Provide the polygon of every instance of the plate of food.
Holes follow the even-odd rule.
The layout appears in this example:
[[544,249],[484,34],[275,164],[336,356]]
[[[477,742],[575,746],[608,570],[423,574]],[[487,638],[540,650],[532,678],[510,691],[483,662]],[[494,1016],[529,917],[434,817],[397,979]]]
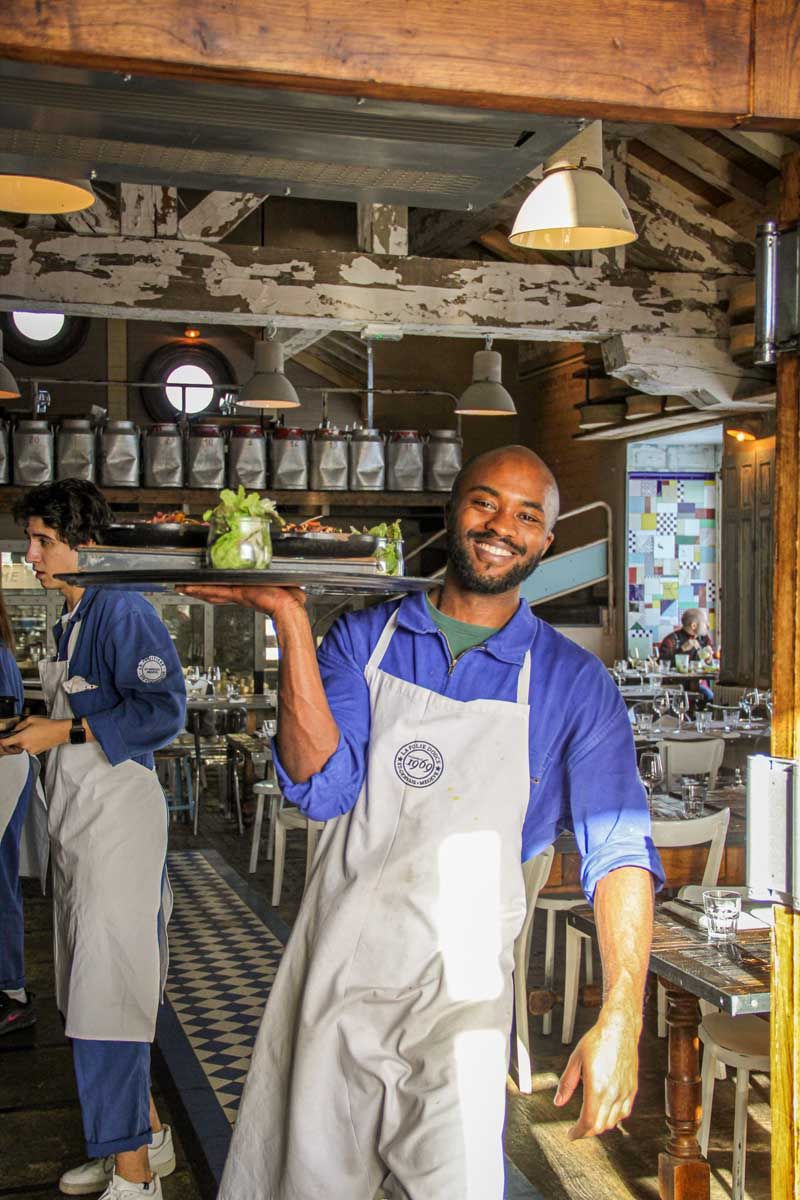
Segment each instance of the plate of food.
[[209,528],[208,523],[188,516],[180,511],[157,513],[148,520],[125,523],[116,523],[107,527],[104,534],[104,545],[125,548],[154,548],[158,547],[201,548],[207,544]]

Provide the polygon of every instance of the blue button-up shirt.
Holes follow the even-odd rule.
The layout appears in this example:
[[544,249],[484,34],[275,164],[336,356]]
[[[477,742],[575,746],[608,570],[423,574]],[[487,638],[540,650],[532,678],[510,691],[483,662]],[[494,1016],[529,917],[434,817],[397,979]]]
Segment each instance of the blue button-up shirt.
[[[623,700],[601,661],[535,617],[523,600],[512,619],[486,641],[463,654],[453,664],[445,635],[434,625],[422,593],[400,600],[397,627],[381,665],[385,672],[460,702],[481,699],[516,701],[518,674],[527,650],[531,652],[529,752],[530,766],[530,799],[522,833],[521,859],[527,860],[551,844],[564,829],[574,832],[582,859],[581,885],[590,900],[600,879],[614,869],[632,865],[652,871],[658,886],[664,882],[660,862],[652,842],[647,802],[638,776],[632,732]],[[275,749],[275,767],[284,796],[314,820],[327,820],[354,807],[365,777],[370,741],[370,698],[364,670],[388,618],[399,603],[394,601],[340,618],[324,639],[317,656],[326,694],[340,733],[339,745],[322,770],[303,783],[294,783],[287,775]],[[475,746],[475,755],[491,755],[492,729],[488,724],[485,739]]]

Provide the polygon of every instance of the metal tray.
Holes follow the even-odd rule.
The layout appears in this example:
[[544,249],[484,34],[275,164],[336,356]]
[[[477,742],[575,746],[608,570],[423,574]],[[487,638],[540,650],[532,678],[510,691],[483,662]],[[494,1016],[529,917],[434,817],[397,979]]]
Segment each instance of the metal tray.
[[55,577],[77,587],[99,586],[123,590],[154,591],[172,590],[176,586],[207,584],[235,586],[271,586],[302,587],[309,595],[394,595],[428,590],[440,584],[441,580],[412,577],[349,573],[345,570],[316,571],[307,577],[297,570],[283,570],[275,567],[265,570],[230,570],[194,568],[100,571],[82,571],[59,574]]

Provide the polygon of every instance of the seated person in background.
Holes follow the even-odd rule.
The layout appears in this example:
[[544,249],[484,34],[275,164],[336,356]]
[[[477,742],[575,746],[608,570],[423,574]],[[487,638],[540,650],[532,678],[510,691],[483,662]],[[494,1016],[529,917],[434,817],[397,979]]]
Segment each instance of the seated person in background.
[[659,658],[664,662],[674,663],[676,654],[687,654],[692,661],[709,656],[703,652],[711,649],[712,645],[708,630],[708,624],[705,612],[698,608],[688,608],[683,614],[681,626],[663,639],[659,649]]

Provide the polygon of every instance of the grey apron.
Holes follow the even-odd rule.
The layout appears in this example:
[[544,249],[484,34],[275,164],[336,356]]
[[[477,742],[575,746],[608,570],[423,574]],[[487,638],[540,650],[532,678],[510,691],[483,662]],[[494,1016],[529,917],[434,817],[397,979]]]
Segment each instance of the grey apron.
[[[81,1039],[152,1042],[167,966],[166,926],[171,910],[171,894],[166,876],[167,818],[166,802],[155,772],[131,760],[111,766],[98,742],[61,745],[48,752],[46,770],[54,911],[54,947],[57,1006],[65,1018],[67,1036]],[[69,660],[73,652],[81,623],[72,616],[66,661],[44,660],[38,666],[50,718],[73,718],[69,696],[93,686],[79,677],[68,678]]]
[[526,912],[520,837],[529,799],[529,653],[520,672],[517,703],[486,700],[459,702],[386,674],[379,667],[396,626],[396,613],[387,624],[365,670],[370,693],[371,731],[366,781],[354,809],[326,824],[301,909],[273,987],[258,1036],[221,1187],[220,1200],[371,1200],[380,1184],[393,1200],[501,1200],[503,1193],[502,1133],[512,1005],[513,946]]

